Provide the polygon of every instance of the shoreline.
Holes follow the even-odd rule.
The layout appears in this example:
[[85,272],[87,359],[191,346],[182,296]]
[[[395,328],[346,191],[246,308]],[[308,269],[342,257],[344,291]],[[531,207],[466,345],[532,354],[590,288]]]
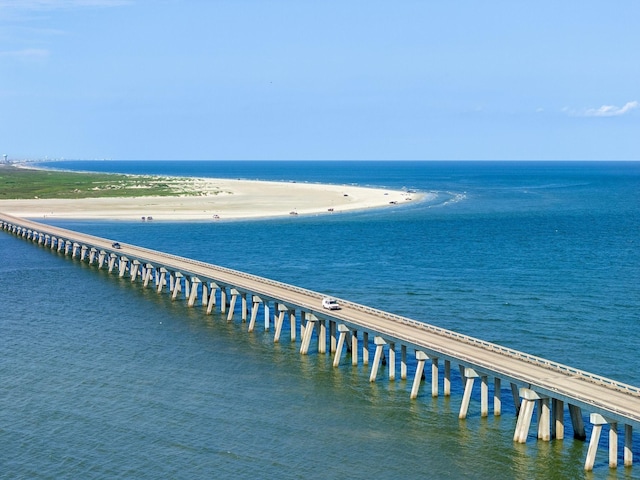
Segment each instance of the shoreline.
[[387,207],[394,207],[428,198],[427,193],[344,185],[191,177],[169,177],[182,183],[183,192],[174,196],[153,196],[65,199],[38,199],[0,200],[0,211],[23,218],[34,218],[141,221],[146,220],[160,221],[227,220],[254,219],[316,214],[328,214]]

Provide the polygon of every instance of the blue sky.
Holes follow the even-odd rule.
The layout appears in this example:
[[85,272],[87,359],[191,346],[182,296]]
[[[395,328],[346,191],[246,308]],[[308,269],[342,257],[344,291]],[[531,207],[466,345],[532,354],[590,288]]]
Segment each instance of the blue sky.
[[209,159],[443,159],[640,160],[640,2],[636,0],[596,1],[512,1],[245,0],[0,0],[0,152],[14,158]]

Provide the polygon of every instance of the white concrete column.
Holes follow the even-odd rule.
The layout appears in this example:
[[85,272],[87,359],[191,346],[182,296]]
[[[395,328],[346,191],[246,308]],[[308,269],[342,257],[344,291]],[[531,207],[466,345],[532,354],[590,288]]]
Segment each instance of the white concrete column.
[[254,329],[259,309],[259,305],[262,303],[262,299],[256,295],[252,295],[252,303],[251,316],[248,328],[248,332],[252,332]]
[[295,309],[290,309],[289,312],[290,334],[290,340],[293,342],[297,341],[296,340],[296,335],[297,331],[296,324],[296,318]]
[[183,276],[180,272],[175,272],[171,277],[173,281],[172,284],[172,300],[175,300],[177,297],[179,292],[182,290],[181,283]]
[[407,348],[405,344],[401,345],[401,368],[400,366],[401,372],[401,378],[402,380],[406,380],[407,376]]
[[489,391],[488,386],[488,375],[483,375],[480,377],[481,381],[481,417],[488,417],[488,411],[489,407],[488,402],[488,396]]
[[363,365],[368,365],[369,363],[369,336],[368,332],[362,332],[362,361]]
[[610,422],[609,425],[609,468],[617,468],[617,463],[618,441],[617,422]]
[[543,396],[532,390],[524,387],[518,391],[522,400],[521,407],[514,434],[514,441],[518,443],[525,443],[527,438],[534,410],[535,404],[539,401],[540,407],[538,426],[538,438],[547,441],[550,439],[550,420],[549,397]]
[[494,377],[494,395],[493,399],[494,407],[494,416],[501,416],[501,379],[498,377]]
[[432,397],[438,397],[439,391],[439,372],[438,357],[431,357],[432,365],[432,373],[431,377],[432,389]]
[[338,367],[342,353],[342,351],[345,341],[345,339],[349,332],[349,328],[343,324],[339,324],[337,327],[339,334],[335,353],[333,363],[333,367]]
[[308,354],[308,351],[310,344],[314,328],[314,323],[318,320],[315,316],[309,313],[305,312],[304,317],[306,321],[305,329],[301,344],[300,353],[304,355]]
[[[102,251],[100,251],[98,258],[98,267],[100,270],[103,266],[105,262],[106,257],[106,253],[103,249]],[[60,241],[59,244],[60,246]]]
[[128,258],[121,256],[119,259],[119,264],[118,262],[119,270],[119,276],[120,278],[124,278],[127,271],[128,263]]
[[633,441],[632,432],[632,425],[626,424],[625,427],[624,453],[624,466],[628,467],[632,466],[633,462],[632,439]]
[[317,328],[317,347],[318,353],[326,354],[327,339],[327,335],[326,322],[324,319],[320,319],[316,322]]
[[283,324],[285,315],[287,308],[285,305],[277,304],[275,305],[277,312],[278,310],[278,315],[275,322],[274,344],[279,342]]
[[216,305],[216,290],[218,289],[218,285],[217,284],[213,282],[209,282],[209,296],[207,305],[206,314],[208,315],[212,314],[213,311]]
[[[611,422],[601,415],[593,412],[590,416],[590,421],[593,426],[584,468],[587,471],[592,471],[595,462],[598,446],[603,425],[610,423],[614,426],[613,429],[617,426],[615,422]],[[617,432],[613,445],[610,436],[609,453],[609,459],[610,467],[615,468],[617,465]],[[615,459],[612,466],[612,447],[616,448],[613,456]]]
[[395,381],[396,361],[395,343],[389,341],[388,352],[388,360],[387,364],[389,381]]
[[545,441],[550,441],[551,437],[550,430],[550,401],[549,397],[541,397],[538,401],[539,408],[538,423],[538,439]]
[[131,263],[130,270],[131,268],[130,274],[132,284],[136,280],[140,267],[140,263],[139,261],[134,259]]
[[222,285],[220,287],[219,285],[220,293],[220,299],[221,297],[220,304],[220,310],[223,314],[227,312],[227,293],[226,286]]
[[374,343],[376,346],[373,363],[371,369],[369,381],[373,383],[376,379],[378,369],[382,355],[384,346],[388,343],[380,336],[374,336]]
[[247,305],[247,294],[248,293],[245,292],[241,293],[241,319],[242,323],[246,323],[247,319],[248,306]]
[[351,343],[352,365],[357,367],[358,363],[358,343],[357,330],[352,330],[351,335]]
[[148,285],[153,276],[153,267],[149,264],[148,263],[142,265],[142,276],[143,288],[146,288]]
[[444,396],[450,396],[451,392],[451,364],[450,360],[445,360],[444,363],[443,387]]
[[239,291],[236,289],[232,288],[230,289],[231,297],[230,304],[228,313],[227,318],[227,322],[232,321],[234,315],[236,302],[239,295]]
[[465,367],[461,366],[462,376],[465,380],[465,385],[462,402],[459,413],[459,419],[465,419],[467,415],[471,397],[473,387],[475,378],[480,376],[472,369]]
[[157,293],[162,293],[163,289],[167,284],[167,281],[166,276],[168,272],[167,271],[164,267],[161,267],[157,273],[158,277],[157,282]]
[[268,301],[264,301],[263,305],[264,309],[264,330],[269,332],[270,328],[270,310],[269,306]]
[[194,307],[197,300],[199,286],[202,282],[201,281],[198,277],[191,277],[191,283],[190,294],[189,294],[187,306],[191,308],[192,307]]
[[425,352],[419,351],[415,351],[416,356],[417,364],[412,387],[410,398],[413,399],[417,398],[422,377],[424,370],[425,362],[428,358]]

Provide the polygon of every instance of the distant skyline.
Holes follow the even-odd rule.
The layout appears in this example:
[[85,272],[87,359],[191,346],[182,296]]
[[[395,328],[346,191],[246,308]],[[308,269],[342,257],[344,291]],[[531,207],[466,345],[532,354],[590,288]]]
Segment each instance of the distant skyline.
[[0,0],[0,153],[13,158],[256,160],[640,160],[640,63],[638,59],[640,4],[637,0],[523,3],[506,1],[474,2],[467,0],[457,2],[329,0],[321,2],[298,2],[291,0]]

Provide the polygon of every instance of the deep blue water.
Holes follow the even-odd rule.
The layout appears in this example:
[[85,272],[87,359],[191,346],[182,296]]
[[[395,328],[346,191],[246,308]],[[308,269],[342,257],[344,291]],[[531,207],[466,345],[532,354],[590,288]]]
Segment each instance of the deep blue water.
[[[9,478],[256,478],[373,478],[383,471],[387,477],[430,478],[580,478],[587,444],[570,440],[541,444],[531,437],[524,448],[511,443],[515,421],[506,404],[503,417],[480,419],[477,406],[466,421],[459,422],[460,385],[451,397],[432,400],[427,387],[417,402],[409,402],[410,381],[368,383],[367,367],[332,369],[330,358],[314,354],[303,358],[289,341],[273,346],[271,333],[247,333],[243,326],[212,317],[90,268],[2,234],[0,238],[1,319],[0,465]],[[47,166],[79,170],[352,184],[415,189],[438,194],[432,202],[339,215],[300,216],[266,220],[171,223],[56,221],[56,225],[186,256],[321,291],[468,334],[639,386],[640,361],[636,355],[640,330],[640,162],[584,162],[56,162]],[[605,449],[599,455],[594,478],[610,478]],[[639,467],[618,474],[640,479]]]

